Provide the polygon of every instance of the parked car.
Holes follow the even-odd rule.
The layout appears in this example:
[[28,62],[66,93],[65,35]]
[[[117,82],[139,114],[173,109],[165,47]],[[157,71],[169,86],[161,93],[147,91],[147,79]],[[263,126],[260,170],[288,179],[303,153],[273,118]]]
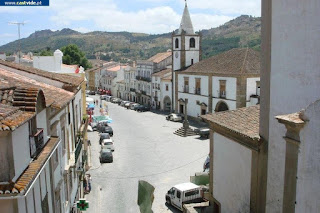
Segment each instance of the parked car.
[[124,105],[125,108],[129,109],[130,107],[133,103],[134,102],[126,102]]
[[91,95],[95,95],[97,93],[94,91],[89,91],[88,94]]
[[95,122],[91,122],[90,125],[91,126],[93,131],[97,131],[97,124],[99,124]]
[[209,153],[203,165],[203,171],[206,172],[207,171],[208,173],[210,166],[210,158]]
[[113,103],[117,103],[121,102],[121,99],[117,98],[115,98],[110,101]]
[[106,139],[107,139],[113,142],[113,140],[111,138],[109,133],[101,133],[100,136],[99,143],[101,146],[102,141]]
[[210,129],[208,128],[200,128],[199,133],[200,137],[207,138],[209,138],[210,134]]
[[113,161],[113,155],[111,150],[109,149],[101,149],[100,154],[100,158],[99,156],[100,162],[101,163],[112,163]]
[[106,99],[106,101],[111,102],[111,100],[115,97],[111,96],[107,96]]
[[140,105],[136,107],[135,110],[139,112],[141,112],[150,111],[150,107],[145,105]]
[[120,107],[121,106],[125,107],[125,104],[130,103],[130,101],[123,101],[120,103]]
[[112,127],[108,126],[103,126],[101,129],[100,133],[109,133],[111,137],[112,135],[113,137],[113,131]]
[[183,211],[183,206],[184,204],[193,203],[197,203],[207,201],[203,198],[202,193],[202,188],[199,186],[195,184],[188,182],[189,183],[184,183],[173,186],[167,193],[165,197],[166,199],[166,203],[167,203],[182,211]]
[[166,117],[167,120],[172,121],[176,121],[174,122],[178,121],[182,121],[183,119],[181,115],[180,114],[172,113],[167,116]]
[[115,150],[114,145],[115,144],[107,139],[104,139],[101,144],[101,149],[111,149],[109,150],[114,151]]
[[134,103],[132,105],[131,103],[129,107],[131,110],[135,110],[136,107],[140,105],[141,104]]
[[107,100],[108,97],[112,97],[111,96],[105,95],[101,95],[100,98],[102,100]]

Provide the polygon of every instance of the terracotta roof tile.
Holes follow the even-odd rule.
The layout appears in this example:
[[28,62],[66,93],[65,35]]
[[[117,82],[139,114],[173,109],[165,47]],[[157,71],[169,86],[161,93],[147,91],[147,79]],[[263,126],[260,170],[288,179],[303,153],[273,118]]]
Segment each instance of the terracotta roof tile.
[[79,86],[83,81],[82,77],[69,75],[67,74],[62,74],[44,71],[42,70],[30,67],[28,67],[11,62],[4,61],[0,60],[0,68],[6,69],[4,68],[7,67],[22,71],[35,74],[41,76],[67,84],[69,84],[73,86]]
[[212,123],[233,132],[237,134],[254,140],[260,140],[259,131],[259,122],[260,108],[260,104],[255,106],[241,108],[234,110],[219,112],[211,114],[202,115],[201,117],[210,123]]
[[23,194],[28,190],[32,182],[33,182],[50,155],[56,147],[59,142],[59,138],[55,137],[51,137],[51,138],[46,144],[43,148],[43,149],[36,159],[32,161],[26,169],[17,180],[16,183],[12,182],[5,184],[0,184],[0,196],[6,196],[2,194],[8,194],[12,196],[12,194],[19,194],[17,193]]
[[163,70],[152,74],[152,76],[160,77],[161,78],[165,76],[167,74],[173,71],[171,70],[173,69],[168,68],[170,69],[165,69]]
[[43,90],[45,96],[46,106],[48,106],[52,105],[52,107],[59,108],[63,107],[66,104],[73,98],[74,94],[74,93],[65,90],[48,84],[43,83],[33,79],[17,74],[4,69],[0,68],[0,81],[2,85],[1,87],[17,87],[30,88],[42,89],[42,92]]
[[148,59],[147,61],[152,61],[150,62],[158,63],[164,60],[169,57],[171,57],[172,53],[173,52],[169,51],[167,52],[159,53]]
[[220,54],[201,61],[195,64],[180,73],[197,73],[197,72],[201,73],[222,74],[242,75],[247,74],[253,74],[260,75],[260,53],[249,48],[237,48],[225,52]]

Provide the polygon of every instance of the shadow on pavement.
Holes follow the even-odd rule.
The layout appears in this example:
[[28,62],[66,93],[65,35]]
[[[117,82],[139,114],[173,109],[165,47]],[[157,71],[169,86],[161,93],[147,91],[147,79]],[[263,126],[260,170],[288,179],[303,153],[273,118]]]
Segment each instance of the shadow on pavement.
[[177,209],[171,205],[170,205],[167,203],[165,203],[165,204],[168,209],[169,210],[174,213],[181,213],[181,211]]

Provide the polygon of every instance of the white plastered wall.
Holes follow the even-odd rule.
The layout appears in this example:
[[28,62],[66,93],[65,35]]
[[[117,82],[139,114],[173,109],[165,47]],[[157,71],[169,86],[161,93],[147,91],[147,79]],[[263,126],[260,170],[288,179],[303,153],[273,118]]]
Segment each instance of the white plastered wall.
[[251,167],[252,151],[249,149],[217,133],[212,134],[214,138],[213,159],[213,180],[213,196],[221,205],[221,213],[245,213],[250,212],[250,198],[251,176]]

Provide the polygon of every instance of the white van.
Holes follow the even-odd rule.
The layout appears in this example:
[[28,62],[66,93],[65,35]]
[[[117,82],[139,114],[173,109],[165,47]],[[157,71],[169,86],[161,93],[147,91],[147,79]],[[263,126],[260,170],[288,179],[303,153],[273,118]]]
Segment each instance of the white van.
[[171,205],[182,211],[183,211],[183,204],[192,203],[198,203],[204,201],[201,187],[195,184],[188,182],[189,183],[184,183],[173,186],[167,193],[166,196],[166,202]]

